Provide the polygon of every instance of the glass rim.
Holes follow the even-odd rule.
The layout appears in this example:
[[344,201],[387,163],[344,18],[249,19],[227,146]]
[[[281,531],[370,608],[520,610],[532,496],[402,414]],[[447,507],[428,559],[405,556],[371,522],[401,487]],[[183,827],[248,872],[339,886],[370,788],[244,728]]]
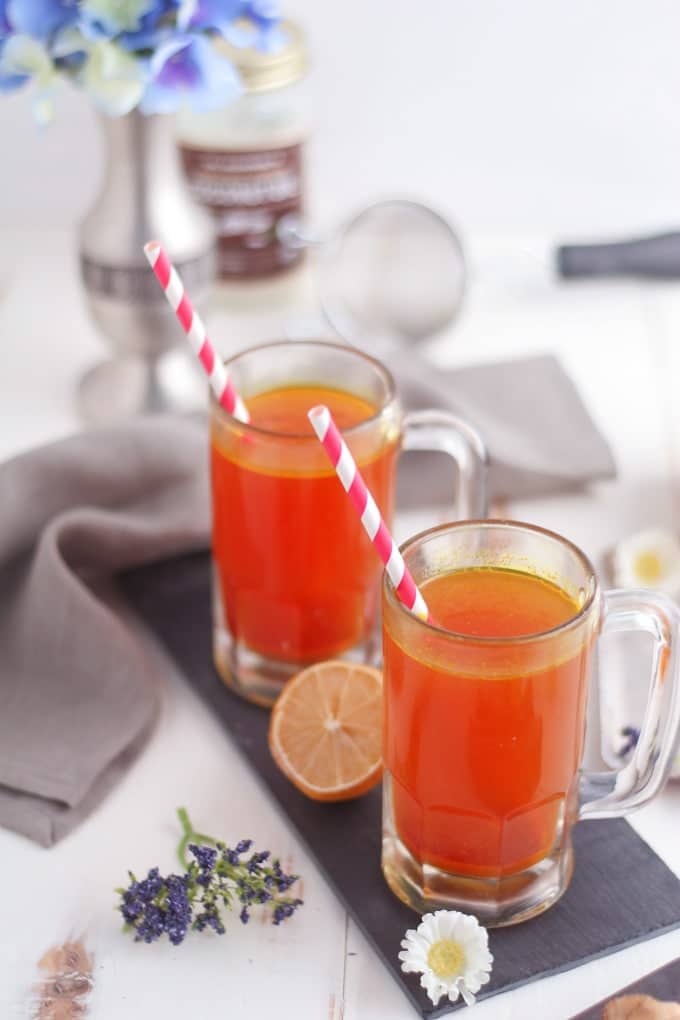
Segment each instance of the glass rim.
[[399,547],[404,560],[408,551],[433,536],[447,532],[470,529],[500,528],[512,531],[523,531],[555,541],[569,550],[582,565],[593,584],[587,599],[574,616],[552,628],[523,635],[501,637],[497,636],[471,635],[450,630],[416,616],[397,598],[394,586],[385,571],[383,578],[383,591],[391,607],[417,627],[459,642],[472,642],[489,647],[520,644],[530,644],[554,638],[577,628],[586,619],[594,605],[600,589],[599,581],[592,563],[582,550],[567,538],[552,530],[525,522],[509,519],[467,519],[437,525],[417,533],[406,540]]
[[[381,404],[373,414],[354,425],[339,430],[343,436],[354,436],[374,425],[397,400],[396,384],[393,375],[383,362],[358,348],[331,340],[314,339],[282,340],[266,342],[242,349],[223,362],[227,370],[241,359],[251,354],[283,347],[297,348],[306,347],[313,347],[340,352],[363,361],[375,371],[384,383],[386,395]],[[281,432],[241,421],[219,404],[212,390],[210,390],[210,411],[246,433],[285,441],[318,440],[313,431],[303,433]]]

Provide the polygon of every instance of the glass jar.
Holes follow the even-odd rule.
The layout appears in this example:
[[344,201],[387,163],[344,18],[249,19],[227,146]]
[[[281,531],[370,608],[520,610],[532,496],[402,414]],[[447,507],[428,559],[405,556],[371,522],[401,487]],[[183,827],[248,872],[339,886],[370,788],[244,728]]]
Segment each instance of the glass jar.
[[211,210],[216,222],[218,241],[218,273],[221,281],[270,281],[300,266],[305,251],[284,244],[279,235],[279,223],[286,217],[300,218],[303,210],[303,146],[311,128],[305,75],[308,68],[308,49],[301,27],[284,20],[280,28],[282,43],[274,52],[263,52],[252,47],[238,48],[220,40],[216,45],[235,64],[245,88],[242,97],[219,110],[199,114],[185,109],[178,116],[178,137],[182,158],[194,197]]

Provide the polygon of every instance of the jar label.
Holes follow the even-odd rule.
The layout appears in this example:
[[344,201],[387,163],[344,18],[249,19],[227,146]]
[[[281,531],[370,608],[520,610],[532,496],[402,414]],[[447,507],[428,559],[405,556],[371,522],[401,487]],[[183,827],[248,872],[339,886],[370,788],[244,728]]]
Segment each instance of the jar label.
[[301,262],[303,250],[282,243],[277,231],[278,224],[285,217],[298,217],[302,208],[302,144],[296,143],[286,147],[247,151],[217,150],[181,145],[180,151],[193,196],[214,214],[218,237],[218,275],[224,279],[267,277]]

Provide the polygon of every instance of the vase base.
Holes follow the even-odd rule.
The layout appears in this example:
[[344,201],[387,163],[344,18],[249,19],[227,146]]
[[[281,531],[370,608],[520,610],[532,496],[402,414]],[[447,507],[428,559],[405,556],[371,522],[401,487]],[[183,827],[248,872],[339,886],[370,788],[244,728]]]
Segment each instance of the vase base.
[[208,390],[206,380],[189,357],[178,349],[153,360],[132,357],[111,359],[88,370],[78,383],[78,408],[81,419],[92,425],[114,424],[135,415],[206,410],[208,405]]

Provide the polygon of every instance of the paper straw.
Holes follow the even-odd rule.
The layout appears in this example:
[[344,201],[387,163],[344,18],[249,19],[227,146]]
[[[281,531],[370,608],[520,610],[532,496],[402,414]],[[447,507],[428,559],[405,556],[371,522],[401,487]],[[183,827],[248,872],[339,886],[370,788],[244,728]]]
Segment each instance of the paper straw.
[[235,389],[221,360],[216,354],[203,323],[185,291],[182,281],[161,245],[156,241],[150,241],[144,247],[144,252],[167,298],[188,338],[189,342],[204,368],[215,397],[224,409],[242,422],[249,422],[250,417],[245,405]]
[[428,608],[407,567],[354,460],[337,427],[327,407],[320,405],[309,410],[308,417],[313,428],[359,516],[365,530],[383,562],[399,599],[410,611],[423,620],[431,621]]

